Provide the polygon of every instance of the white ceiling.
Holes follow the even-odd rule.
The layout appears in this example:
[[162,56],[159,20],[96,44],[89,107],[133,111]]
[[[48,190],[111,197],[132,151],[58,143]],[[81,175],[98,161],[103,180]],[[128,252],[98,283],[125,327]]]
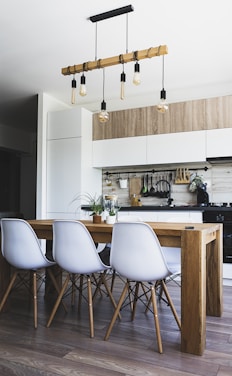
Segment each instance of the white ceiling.
[[[70,96],[71,76],[62,76],[61,71],[62,67],[95,60],[95,24],[88,20],[90,16],[127,5],[132,4],[135,11],[128,14],[129,25],[128,30],[128,51],[140,50],[166,44],[170,52],[165,58],[165,86],[169,102],[232,94],[232,24],[231,20],[232,0],[197,0],[193,1],[179,0],[167,0],[163,1],[151,0],[117,0],[19,0],[0,0],[1,7],[0,22],[0,104],[13,99],[26,97],[44,92],[70,105]],[[126,64],[125,71],[127,75],[126,90],[126,100],[120,101],[119,96],[121,66],[106,68],[105,97],[108,111],[126,108],[150,105],[158,103],[161,84],[162,57],[156,57],[140,61],[142,83],[138,87],[131,84],[133,73],[133,63]],[[97,47],[97,59],[118,55],[126,52],[126,15],[98,22]],[[86,73],[88,95],[85,98],[78,96],[78,104],[95,111],[99,110],[102,97],[102,69]]]

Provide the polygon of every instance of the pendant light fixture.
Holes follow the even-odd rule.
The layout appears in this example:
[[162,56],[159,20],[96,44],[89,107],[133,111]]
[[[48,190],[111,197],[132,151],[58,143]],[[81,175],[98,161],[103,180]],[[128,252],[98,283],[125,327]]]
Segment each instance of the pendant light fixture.
[[164,88],[164,56],[162,56],[162,89],[160,93],[160,101],[158,105],[157,106],[157,110],[158,112],[163,114],[167,112],[168,110],[168,105],[166,101],[166,92]]
[[80,96],[86,96],[87,92],[86,87],[86,78],[83,72],[80,79],[80,87],[79,92]]
[[[64,76],[73,74],[71,103],[75,104],[76,86],[75,74],[81,73],[80,82],[79,94],[84,97],[87,93],[85,72],[97,69],[102,69],[121,64],[123,65],[123,70],[120,76],[120,97],[123,101],[125,97],[125,89],[126,75],[124,71],[124,64],[134,62],[134,70],[133,83],[138,86],[141,82],[140,73],[140,60],[156,57],[168,54],[168,49],[166,45],[161,45],[157,47],[151,47],[147,49],[134,51],[135,52],[128,52],[128,13],[135,11],[132,5],[128,5],[120,8],[115,9],[89,17],[88,19],[92,22],[96,24],[95,43],[95,60],[62,68],[61,72]],[[97,58],[97,25],[98,21],[102,21],[116,16],[120,16],[126,13],[126,52],[122,54],[101,59]],[[158,111],[163,113],[167,111],[168,107],[166,100],[166,92],[164,88],[164,66],[163,66],[162,89],[160,93],[160,97],[161,101],[157,108]],[[106,104],[104,100],[104,92],[103,94],[103,100],[101,106],[101,112],[99,113],[99,117],[104,114],[103,119],[101,118],[100,122],[106,122],[109,116],[106,110]]]
[[73,75],[73,77],[71,85],[72,90],[71,91],[71,104],[75,104],[76,102],[76,82],[75,75]]
[[134,64],[134,69],[133,84],[137,86],[140,85],[141,81],[140,72],[140,65],[138,61],[138,51],[135,51],[134,54],[134,58],[136,61],[135,66]]
[[104,123],[108,122],[109,118],[109,115],[107,111],[106,110],[106,103],[104,99],[105,82],[105,70],[103,67],[103,99],[101,103],[101,110],[98,115],[98,118],[100,123]]
[[133,84],[137,86],[140,85],[141,81],[140,74],[140,66],[137,60],[134,66],[134,69]]
[[125,96],[125,89],[126,75],[124,71],[124,63],[123,66],[123,70],[120,77],[121,84],[120,91],[120,99],[123,100],[124,100]]

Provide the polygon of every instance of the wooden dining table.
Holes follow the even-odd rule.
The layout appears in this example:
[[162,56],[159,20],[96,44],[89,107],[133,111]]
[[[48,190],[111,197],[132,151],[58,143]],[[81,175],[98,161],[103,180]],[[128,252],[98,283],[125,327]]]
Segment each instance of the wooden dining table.
[[[195,223],[186,224],[181,223],[153,222],[147,222],[155,232],[162,246],[181,247],[181,351],[187,353],[198,355],[202,355],[205,349],[206,343],[206,315],[221,317],[223,309],[222,282],[222,224],[210,223]],[[112,230],[113,226],[105,223],[95,224],[93,222],[82,220],[81,222],[85,224],[95,242],[100,243],[107,243],[111,242]],[[40,239],[52,240],[53,235],[52,228],[53,220],[48,219],[44,220],[28,220],[31,225]],[[1,271],[2,267],[0,262],[0,291],[2,287],[1,280],[7,277],[7,272],[3,273],[3,278]]]

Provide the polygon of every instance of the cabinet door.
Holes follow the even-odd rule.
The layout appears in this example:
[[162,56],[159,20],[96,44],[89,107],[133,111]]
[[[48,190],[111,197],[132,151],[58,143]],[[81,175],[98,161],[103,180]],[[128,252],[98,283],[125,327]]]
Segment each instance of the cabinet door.
[[141,137],[135,137],[123,138],[107,140],[101,140],[93,141],[93,167],[108,167],[117,166],[117,167],[124,166],[137,165],[142,165],[146,163],[146,136]]
[[75,137],[80,137],[82,128],[81,125],[81,116],[83,112],[78,109],[70,109],[72,110],[67,110],[51,112],[48,113],[48,120],[47,139],[57,139]]
[[181,163],[190,162],[200,162],[205,161],[206,157],[206,140],[205,131],[195,131],[193,132],[183,132],[168,134],[149,136],[147,138],[147,164]]
[[173,211],[159,211],[161,212],[157,212],[157,221],[160,222],[171,222],[178,223],[191,222],[190,215],[191,214],[187,211],[177,211],[179,212]]
[[229,96],[225,96],[213,98],[210,98],[205,100],[206,104],[206,108],[205,129],[211,130],[209,129],[220,129],[232,127],[232,97],[231,95]]
[[64,139],[48,141],[47,152],[47,207],[48,217],[56,217],[55,213],[58,213],[64,217],[65,213],[71,212],[75,213],[75,204],[71,205],[71,202],[76,194],[80,191],[80,181],[81,155],[80,151],[81,145],[81,138],[72,138],[70,139]]
[[223,129],[218,129],[210,130],[206,131],[206,151],[207,157],[216,157],[231,156],[232,154],[232,148],[231,144],[232,134],[232,128],[225,128]]
[[162,211],[158,212],[157,219],[158,222],[164,222],[185,223],[202,223],[202,212],[182,211],[165,211],[161,212]]
[[153,222],[157,221],[157,212],[151,211],[136,211],[132,210],[134,211],[124,212],[125,211],[121,212],[119,210],[118,215],[118,217],[119,219],[125,216],[128,216],[130,219],[130,215],[133,219],[133,217],[137,217],[138,218],[142,221],[149,222]]

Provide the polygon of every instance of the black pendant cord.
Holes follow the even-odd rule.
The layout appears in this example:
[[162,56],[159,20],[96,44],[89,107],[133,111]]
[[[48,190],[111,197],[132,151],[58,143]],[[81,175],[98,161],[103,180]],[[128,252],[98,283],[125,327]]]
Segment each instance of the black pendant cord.
[[162,89],[164,89],[164,54],[162,57]]
[[128,12],[126,15],[126,53],[128,53]]
[[105,99],[105,68],[103,68],[103,102]]
[[96,21],[95,32],[95,61],[97,61],[97,40],[98,42],[97,38],[98,38],[97,34],[98,32],[97,27],[97,23]]

